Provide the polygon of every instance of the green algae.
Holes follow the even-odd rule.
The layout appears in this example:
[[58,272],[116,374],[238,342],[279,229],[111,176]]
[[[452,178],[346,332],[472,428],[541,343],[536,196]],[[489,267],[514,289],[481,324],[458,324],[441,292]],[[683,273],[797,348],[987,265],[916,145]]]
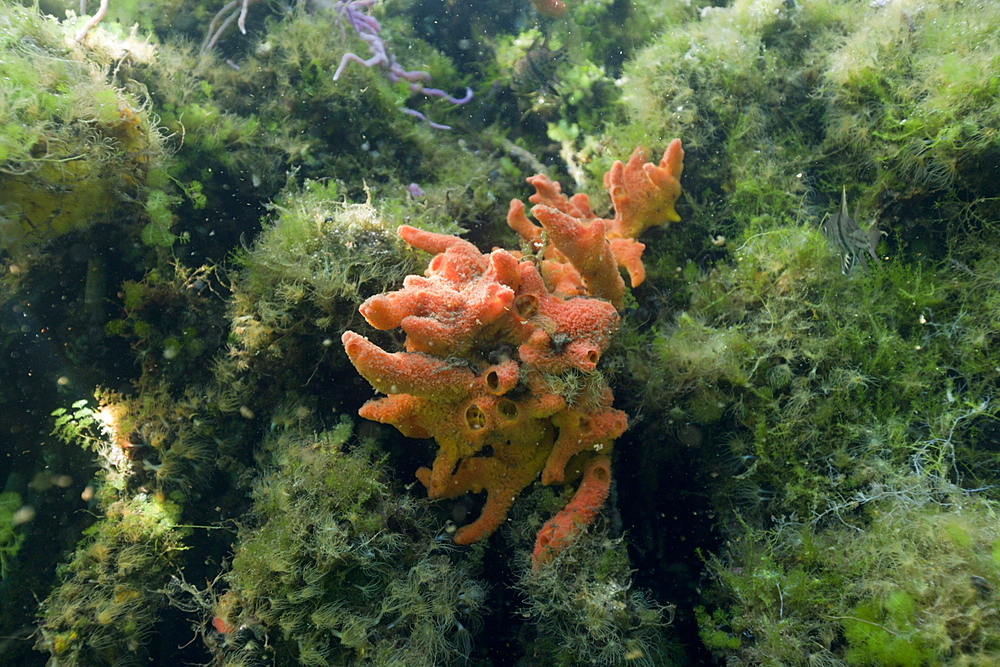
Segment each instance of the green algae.
[[0,496],[0,579],[6,578],[11,566],[12,562],[16,557],[24,539],[24,534],[17,530],[16,512],[22,507],[22,502],[19,494],[12,492],[2,492]]

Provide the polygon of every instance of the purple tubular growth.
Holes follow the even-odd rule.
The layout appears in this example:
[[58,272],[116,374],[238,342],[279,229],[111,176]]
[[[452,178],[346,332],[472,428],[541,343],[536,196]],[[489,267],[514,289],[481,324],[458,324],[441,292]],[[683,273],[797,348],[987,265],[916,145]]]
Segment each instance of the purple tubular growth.
[[432,121],[424,114],[416,110],[405,107],[401,108],[402,113],[415,117],[425,122],[434,129],[448,130],[452,129],[451,126],[438,123]]
[[421,92],[425,95],[441,97],[453,105],[462,105],[470,101],[473,96],[473,92],[471,88],[467,87],[465,95],[461,98],[457,98],[448,94],[444,90],[429,88],[421,88],[419,92]]
[[[473,96],[472,88],[467,88],[464,96],[460,98],[455,97],[440,89],[425,87],[422,82],[431,82],[431,76],[428,72],[417,70],[407,71],[399,64],[394,55],[388,53],[384,42],[380,36],[381,27],[378,21],[362,11],[375,4],[375,0],[337,0],[334,7],[342,28],[345,21],[367,43],[372,56],[366,60],[352,52],[344,53],[332,79],[338,80],[349,62],[355,62],[369,68],[378,66],[383,69],[387,78],[394,83],[401,79],[410,83],[409,89],[411,93],[440,98],[454,105],[463,105],[470,101]],[[448,126],[433,122],[420,112],[412,109],[402,108],[403,113],[416,117],[436,129],[452,129]]]

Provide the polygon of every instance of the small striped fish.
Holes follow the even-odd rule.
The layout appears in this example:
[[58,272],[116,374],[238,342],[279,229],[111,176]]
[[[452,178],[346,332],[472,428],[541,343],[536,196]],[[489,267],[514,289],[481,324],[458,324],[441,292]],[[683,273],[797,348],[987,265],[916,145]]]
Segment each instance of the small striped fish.
[[880,261],[875,251],[881,233],[874,225],[867,233],[861,230],[856,221],[858,210],[856,206],[854,219],[847,212],[846,186],[842,191],[842,198],[840,211],[829,216],[823,221],[822,230],[824,234],[834,246],[842,258],[842,271],[846,275],[859,263],[862,271],[868,270],[869,258],[877,265]]

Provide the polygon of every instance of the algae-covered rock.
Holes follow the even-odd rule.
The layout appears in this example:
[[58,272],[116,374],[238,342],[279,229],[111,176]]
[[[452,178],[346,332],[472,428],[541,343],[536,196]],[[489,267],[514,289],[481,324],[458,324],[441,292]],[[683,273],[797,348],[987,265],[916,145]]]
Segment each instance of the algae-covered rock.
[[624,540],[612,538],[605,524],[598,524],[578,533],[574,540],[550,562],[533,568],[524,563],[516,584],[522,595],[522,612],[533,622],[526,654],[553,666],[588,665],[680,665],[681,650],[670,638],[667,627],[672,623],[675,607],[659,605],[648,592],[635,587]]
[[243,269],[230,302],[234,355],[245,365],[252,364],[284,374],[305,367],[294,364],[295,356],[331,346],[332,334],[345,329],[363,298],[393,286],[412,270],[415,256],[405,251],[392,225],[370,203],[348,204],[339,198],[336,184],[311,181],[287,191],[274,203],[274,215],[253,246],[238,258]]
[[[707,481],[725,544],[708,562],[713,579],[698,615],[702,642],[719,657],[734,665],[785,664],[921,665],[963,660],[971,664],[992,664],[997,655],[991,597],[997,573],[994,558],[997,471],[994,452],[998,407],[994,390],[1000,372],[995,353],[995,252],[960,268],[891,258],[864,274],[844,276],[831,249],[816,227],[775,227],[734,239],[736,262],[718,265],[693,283],[689,308],[673,318],[652,343],[657,358],[634,369],[660,400],[646,404],[679,427],[667,456],[694,458],[701,478]],[[652,495],[656,487],[643,485],[638,492]]]
[[974,232],[997,217],[995,168],[1000,154],[996,73],[1000,58],[1000,11],[994,3],[969,4],[947,0],[892,0],[864,3],[840,1],[735,0],[723,6],[703,8],[698,18],[673,26],[625,65],[623,102],[631,120],[609,131],[622,152],[637,141],[682,136],[691,163],[703,168],[686,176],[685,189],[701,206],[702,222],[728,233],[762,219],[794,220],[816,215],[826,201],[837,203],[842,185],[867,218],[878,213],[883,231],[905,233],[922,252],[936,254],[944,245],[945,229]]
[[395,491],[369,446],[344,450],[353,425],[346,419],[331,431],[312,435],[279,428],[264,442],[264,467],[253,488],[253,515],[241,529],[227,581],[229,588],[214,611],[220,620],[215,626],[243,631],[232,635],[232,644],[222,651],[235,664],[273,645],[278,665],[445,665],[469,657],[486,593],[472,570],[473,560],[453,558],[447,538],[434,536],[435,528],[421,501]]
[[113,501],[104,508],[104,516],[90,527],[70,562],[63,569],[61,582],[43,603],[36,648],[49,653],[54,664],[81,665],[116,664],[148,660],[147,646],[154,626],[168,600],[161,590],[177,567],[187,529],[179,526],[180,509],[173,503],[142,493]]
[[116,37],[102,29],[91,47],[76,42],[71,28],[29,8],[4,5],[5,23],[0,35],[2,93],[0,97],[0,250],[9,256],[72,231],[87,229],[96,223],[114,221],[114,209],[124,202],[143,198],[148,179],[164,158],[163,139],[153,120],[148,100],[127,91],[112,69],[124,60],[149,61],[154,47],[133,35]]

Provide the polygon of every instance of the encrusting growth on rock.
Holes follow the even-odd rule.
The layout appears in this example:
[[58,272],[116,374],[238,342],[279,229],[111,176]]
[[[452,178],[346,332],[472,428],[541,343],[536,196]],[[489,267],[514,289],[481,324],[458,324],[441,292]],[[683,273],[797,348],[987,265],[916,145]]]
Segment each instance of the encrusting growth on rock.
[[540,175],[527,179],[538,190],[530,199],[539,227],[526,218],[523,202],[512,200],[507,220],[538,256],[497,249],[485,254],[463,238],[401,226],[398,234],[411,246],[434,255],[424,276],[407,276],[402,289],[369,298],[359,309],[370,325],[381,330],[400,328],[406,333],[404,352],[389,353],[355,332],[347,331],[342,339],[348,355],[363,377],[387,397],[370,400],[359,412],[365,418],[394,425],[407,437],[435,439],[439,449],[431,468],[419,468],[417,476],[432,498],[454,498],[469,492],[488,494],[479,518],[455,532],[456,543],[469,544],[489,536],[501,525],[517,495],[540,475],[543,484],[565,484],[583,478],[573,499],[540,531],[533,556],[536,565],[546,562],[582,527],[591,523],[608,495],[611,480],[610,453],[614,442],[627,428],[626,414],[612,407],[613,394],[596,367],[619,324],[624,285],[618,267],[626,267],[635,286],[642,281],[641,244],[631,236],[655,224],[679,220],[673,205],[679,195],[683,153],[679,140],[672,141],[659,165],[644,164],[645,150],[637,148],[626,166],[617,161],[604,179],[616,208],[613,221],[596,217],[586,195],[562,196],[558,183]]

